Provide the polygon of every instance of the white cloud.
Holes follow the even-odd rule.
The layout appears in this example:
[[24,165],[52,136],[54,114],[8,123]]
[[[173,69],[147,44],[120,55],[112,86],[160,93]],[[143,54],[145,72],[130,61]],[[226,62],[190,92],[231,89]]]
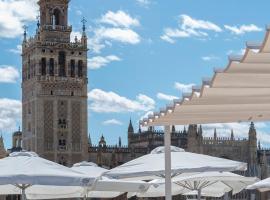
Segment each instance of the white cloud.
[[161,39],[170,43],[175,43],[175,39],[180,38],[196,37],[200,38],[204,38],[208,36],[208,33],[205,31],[222,32],[222,29],[217,25],[209,21],[207,21],[195,19],[187,15],[180,15],[180,18],[179,27],[175,28],[165,28],[164,31],[163,36],[162,34]]
[[139,26],[140,24],[140,23],[137,18],[132,18],[129,14],[121,10],[119,10],[116,12],[109,11],[104,15],[103,15],[100,21],[102,23],[108,24],[112,25],[116,27],[121,27],[128,28],[132,26]]
[[259,32],[263,30],[263,29],[253,24],[249,24],[251,25],[244,25],[238,26],[240,27],[234,26],[224,25],[225,29],[229,30],[229,32],[230,30],[232,34],[238,35],[242,35],[249,32]]
[[90,99],[90,104],[89,108],[95,112],[102,113],[122,113],[127,112],[148,111],[154,109],[155,105],[155,101],[149,97],[145,95],[141,94],[138,95],[135,100],[132,100],[125,97],[119,95],[113,92],[107,92],[100,89],[93,89],[88,93],[89,101]]
[[[92,28],[91,33],[92,31],[93,36],[89,37],[89,44],[90,50],[94,52],[95,53],[100,53],[102,49],[106,47],[107,46],[112,46],[113,42],[124,43],[124,44],[135,45],[141,42],[141,38],[139,34],[134,30],[131,27],[139,26],[140,24],[139,20],[135,18],[132,18],[129,14],[124,12],[125,11],[117,11],[116,13],[109,11],[98,20],[97,19],[98,25],[96,28]],[[110,25],[108,26],[104,26],[105,24]]]
[[115,119],[109,119],[111,120],[107,120],[103,122],[103,125],[122,125],[124,124],[120,121]]
[[161,37],[161,39],[162,39],[170,43],[175,43],[175,40],[172,38],[185,38],[190,37],[190,34],[187,32],[182,30],[169,28],[165,28],[167,29],[164,29],[164,33]]
[[19,36],[23,34],[23,25],[28,22],[34,21],[37,15],[38,11],[38,9],[37,0],[7,0],[3,1],[4,0],[0,1],[0,37],[7,38],[13,38]]
[[179,97],[174,96],[165,94],[163,93],[158,93],[157,96],[157,98],[161,100],[172,101],[176,99],[179,99]]
[[88,67],[91,69],[98,69],[105,66],[114,61],[118,61],[122,60],[118,57],[114,55],[111,55],[107,56],[104,57],[100,56],[93,57],[89,59],[88,60]]
[[195,19],[187,15],[180,15],[180,21],[182,25],[181,26],[183,30],[191,29],[193,30],[197,29],[208,30],[216,32],[221,32],[222,30],[219,26],[209,21]]
[[140,5],[144,7],[148,7],[146,6],[150,5],[151,1],[149,0],[136,0],[136,2]]
[[118,41],[123,43],[136,44],[140,42],[140,36],[134,31],[130,29],[112,28],[102,28],[97,30],[97,34],[101,37],[99,38],[108,39],[112,39],[110,40]]
[[80,10],[76,10],[76,15],[81,16],[82,15],[82,11]]
[[19,79],[20,75],[19,71],[14,67],[10,66],[7,66],[3,65],[5,66],[0,66],[0,82],[5,83],[17,83],[15,82]]
[[3,98],[1,99],[0,100],[0,130],[2,131],[6,131],[10,132],[15,130],[17,125],[21,120],[21,107],[22,109],[21,103],[20,101],[11,99]]
[[174,85],[175,89],[179,90],[183,93],[187,93],[192,91],[192,87],[196,85],[194,84],[185,84],[177,82],[176,81]]
[[153,115],[154,113],[154,111],[149,111],[145,113],[145,114],[140,117],[140,120],[142,120],[149,117],[149,115]]
[[202,60],[207,61],[218,60],[219,58],[219,57],[212,55],[208,55],[210,56],[204,56],[203,55]]
[[9,52],[11,52],[15,54],[21,54],[22,52],[22,46],[21,45],[17,45],[15,49],[9,49]]
[[94,31],[94,35],[89,41],[90,46],[89,46],[93,52],[98,53],[100,53],[102,49],[106,47],[107,41],[111,41],[134,45],[140,43],[141,39],[139,35],[134,31],[132,29],[124,28],[109,28],[101,27],[95,30]]

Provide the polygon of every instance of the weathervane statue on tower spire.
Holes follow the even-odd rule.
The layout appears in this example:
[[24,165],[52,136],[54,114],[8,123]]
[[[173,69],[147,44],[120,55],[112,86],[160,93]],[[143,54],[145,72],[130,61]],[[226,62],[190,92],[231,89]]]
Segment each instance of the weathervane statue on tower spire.
[[27,35],[27,28],[28,28],[25,24],[23,27],[24,31],[24,35],[23,33],[24,37],[23,43],[24,42],[26,42],[27,38],[26,39]]
[[81,21],[83,25],[82,29],[84,33],[86,30],[86,23],[87,21],[84,16],[83,19]]

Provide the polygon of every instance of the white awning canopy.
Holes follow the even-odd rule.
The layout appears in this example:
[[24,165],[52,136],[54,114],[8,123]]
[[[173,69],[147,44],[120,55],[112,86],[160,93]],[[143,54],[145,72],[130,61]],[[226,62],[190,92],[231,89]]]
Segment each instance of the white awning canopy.
[[175,125],[196,124],[219,123],[239,122],[248,121],[266,121],[270,119],[270,46],[269,30],[268,29],[265,38],[262,44],[256,43],[256,45],[248,43],[247,48],[244,55],[240,57],[238,56],[230,56],[230,60],[228,66],[223,70],[216,70],[214,76],[209,79],[204,79],[200,88],[194,87],[191,94],[184,94],[182,98],[173,102],[172,104],[141,121],[141,125],[146,126],[160,126]]

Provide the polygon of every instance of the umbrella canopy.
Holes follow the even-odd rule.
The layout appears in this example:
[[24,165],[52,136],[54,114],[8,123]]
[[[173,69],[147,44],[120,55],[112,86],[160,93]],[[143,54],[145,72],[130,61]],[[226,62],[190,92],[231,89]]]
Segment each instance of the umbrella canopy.
[[270,178],[265,179],[263,180],[248,186],[247,189],[250,190],[254,190],[256,189],[260,191],[261,192],[263,192],[270,191]]
[[66,186],[88,186],[94,183],[95,179],[87,176],[82,173],[74,171],[68,168],[48,160],[39,157],[36,153],[32,152],[17,152],[10,154],[10,156],[0,160],[0,185],[43,185]]
[[[258,180],[257,178],[241,176],[233,173],[227,172],[206,172],[202,173],[188,173],[182,174],[173,178],[172,179],[172,195],[177,195],[181,194],[186,195],[198,195],[198,190],[202,196],[211,197],[222,197],[225,193],[232,192],[233,195],[238,193],[244,189],[250,184],[255,182]],[[134,194],[137,196],[140,197],[160,197],[165,196],[165,179],[157,179],[150,182],[152,184],[146,192]]]
[[[177,147],[171,146],[171,155],[172,159],[171,174],[172,177],[176,176],[182,173],[198,172],[217,171],[244,171],[247,167],[246,163],[239,162],[205,155],[187,152]],[[133,160],[115,168],[104,174],[106,176],[113,178],[122,179],[129,178],[129,180],[152,180],[161,177],[165,177],[164,154],[164,147],[159,147],[154,149],[151,153]]]
[[65,186],[69,187],[76,186],[82,186],[87,187],[93,184],[96,179],[89,177],[82,173],[74,171],[68,168],[58,164],[39,157],[36,153],[32,152],[17,152],[10,154],[10,156],[0,160],[0,194],[6,195],[9,194],[22,194],[22,198],[24,199],[26,190],[30,190],[35,191],[35,187],[45,186],[49,187],[60,186]]
[[95,182],[89,187],[51,187],[37,186],[29,189],[26,194],[28,199],[48,199],[71,198],[87,198],[85,197],[94,198],[113,198],[118,196],[126,192],[142,192],[149,188],[150,184],[140,181],[132,181],[134,182],[126,181],[122,181],[109,179],[105,177],[101,177],[103,173],[108,171],[108,170],[97,166],[96,164],[87,162],[82,162],[74,165],[71,169],[84,174],[91,178],[95,178]]

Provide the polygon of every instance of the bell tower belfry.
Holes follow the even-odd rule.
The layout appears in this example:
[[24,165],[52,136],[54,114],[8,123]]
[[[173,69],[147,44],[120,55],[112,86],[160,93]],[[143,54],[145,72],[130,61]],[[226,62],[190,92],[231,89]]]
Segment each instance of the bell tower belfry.
[[28,38],[25,30],[22,48],[22,103],[23,117],[22,121],[23,143],[23,149],[34,151],[41,156],[64,165],[69,165],[87,159],[88,155],[87,122],[87,85],[88,81],[87,72],[87,37],[85,31],[85,26],[86,20],[83,20],[82,37],[71,43],[70,36],[72,31],[72,27],[68,25],[68,8],[69,0],[39,0],[40,12],[40,20],[37,24],[36,36]]
[[40,38],[43,40],[61,40],[67,42],[71,41],[70,40],[71,26],[68,26],[68,6],[69,0],[39,0],[38,5],[39,3],[40,9]]

